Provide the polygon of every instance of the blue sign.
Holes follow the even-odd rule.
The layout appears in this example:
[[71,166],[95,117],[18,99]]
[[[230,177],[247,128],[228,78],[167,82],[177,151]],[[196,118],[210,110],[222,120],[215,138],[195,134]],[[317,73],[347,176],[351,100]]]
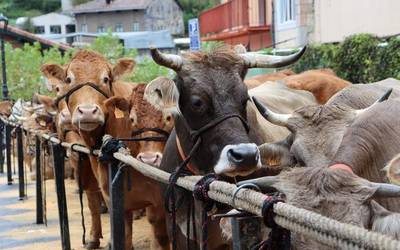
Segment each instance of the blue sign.
[[198,18],[193,18],[188,21],[188,27],[190,42],[190,50],[195,50],[193,51],[200,50],[201,46],[200,35],[199,29],[199,25]]

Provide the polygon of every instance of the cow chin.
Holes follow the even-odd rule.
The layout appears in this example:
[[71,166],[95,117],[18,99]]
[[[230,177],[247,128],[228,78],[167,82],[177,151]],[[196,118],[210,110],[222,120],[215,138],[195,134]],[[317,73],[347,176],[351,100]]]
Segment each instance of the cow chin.
[[252,143],[244,143],[242,144],[226,145],[221,152],[219,159],[217,163],[214,167],[214,172],[219,175],[223,174],[230,177],[241,176],[245,176],[249,175],[255,171],[256,169],[261,167],[260,153],[256,144]]

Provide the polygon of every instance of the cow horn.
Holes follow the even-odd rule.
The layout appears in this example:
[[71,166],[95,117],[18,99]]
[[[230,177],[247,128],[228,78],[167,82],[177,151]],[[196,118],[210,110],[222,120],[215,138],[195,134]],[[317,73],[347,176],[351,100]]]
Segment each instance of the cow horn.
[[294,63],[298,60],[299,60],[306,50],[306,46],[304,46],[301,50],[293,54],[286,56],[281,56],[267,55],[255,53],[250,53],[252,52],[240,54],[238,55],[243,59],[244,63],[247,68],[277,68],[289,65]]
[[376,197],[400,197],[400,186],[394,185],[395,184],[379,183],[373,183],[371,182],[369,187],[376,188],[376,191],[374,195]]
[[262,189],[266,189],[271,187],[275,184],[279,182],[279,177],[277,176],[266,176],[264,177],[263,177],[252,179],[241,181],[237,183],[237,186],[240,186],[244,184],[254,184],[261,188]]
[[391,87],[389,90],[385,92],[386,93],[371,105],[368,107],[363,109],[355,110],[355,112],[357,116],[367,111],[373,107],[375,105],[382,102],[387,100],[390,96],[392,92],[393,89]]
[[253,100],[258,110],[265,119],[272,123],[276,125],[288,127],[288,120],[293,116],[290,114],[281,114],[275,113],[270,110],[261,103],[256,97],[252,97]]
[[183,64],[183,60],[181,56],[177,55],[169,54],[165,54],[161,52],[158,49],[154,48],[150,48],[152,57],[154,61],[158,64],[172,69],[175,71],[179,71],[181,68]]

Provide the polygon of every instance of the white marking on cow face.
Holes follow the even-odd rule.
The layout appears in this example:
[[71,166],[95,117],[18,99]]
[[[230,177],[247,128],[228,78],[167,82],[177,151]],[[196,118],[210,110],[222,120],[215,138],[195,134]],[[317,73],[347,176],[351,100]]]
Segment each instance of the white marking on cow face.
[[217,174],[223,174],[232,177],[239,175],[242,176],[246,176],[250,174],[256,170],[256,169],[261,167],[260,153],[258,148],[256,144],[252,143],[240,143],[242,144],[226,145],[221,152],[219,159],[214,167],[214,172]]

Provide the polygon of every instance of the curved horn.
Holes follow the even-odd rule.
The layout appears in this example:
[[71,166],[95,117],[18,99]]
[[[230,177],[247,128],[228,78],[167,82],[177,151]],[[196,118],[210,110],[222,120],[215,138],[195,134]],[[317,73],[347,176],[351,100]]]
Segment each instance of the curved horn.
[[277,176],[267,176],[259,178],[241,181],[237,183],[237,186],[240,186],[244,184],[250,184],[248,183],[254,184],[261,188],[262,189],[267,189],[271,187],[275,184],[279,182],[279,177]]
[[385,92],[386,93],[371,105],[368,107],[363,109],[355,110],[355,112],[357,116],[367,111],[373,107],[373,106],[377,104],[385,101],[389,98],[391,94],[393,89],[391,87],[389,90]]
[[181,56],[177,55],[169,54],[165,54],[161,52],[158,49],[154,48],[150,48],[152,57],[154,61],[158,64],[172,69],[175,71],[179,71],[181,68],[183,64],[183,60]]
[[272,123],[276,125],[288,127],[288,119],[292,117],[292,115],[290,114],[281,114],[275,113],[270,110],[261,103],[256,97],[252,97],[253,100],[258,110],[265,119]]
[[375,183],[371,182],[369,187],[376,188],[376,191],[374,195],[376,197],[400,197],[400,186],[394,185],[395,184],[379,183]]
[[293,54],[286,56],[279,56],[267,55],[255,53],[247,53],[239,54],[239,55],[244,61],[245,66],[248,68],[277,68],[289,65],[294,63],[298,60],[299,60],[306,50],[306,46],[299,51]]

